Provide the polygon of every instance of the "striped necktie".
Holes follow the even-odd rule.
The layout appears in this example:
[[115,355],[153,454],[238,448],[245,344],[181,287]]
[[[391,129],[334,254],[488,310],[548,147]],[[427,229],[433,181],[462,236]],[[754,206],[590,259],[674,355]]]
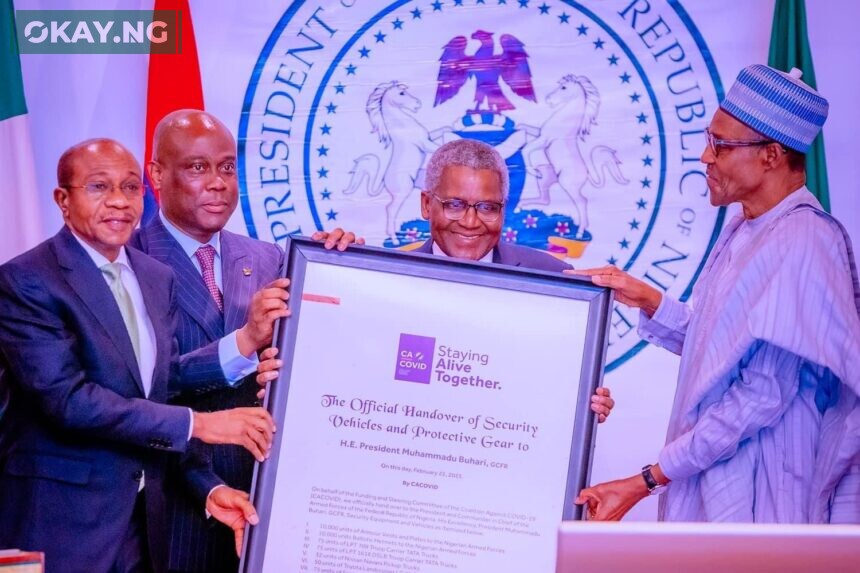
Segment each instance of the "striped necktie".
[[139,330],[134,306],[130,296],[123,284],[121,279],[122,265],[119,263],[109,263],[102,266],[100,269],[109,279],[110,289],[117,303],[124,322],[137,360],[139,361],[140,355],[140,345]]
[[199,247],[195,254],[200,265],[205,284],[220,311],[223,312],[223,298],[215,279],[214,268],[214,263],[216,252],[213,246],[207,244]]

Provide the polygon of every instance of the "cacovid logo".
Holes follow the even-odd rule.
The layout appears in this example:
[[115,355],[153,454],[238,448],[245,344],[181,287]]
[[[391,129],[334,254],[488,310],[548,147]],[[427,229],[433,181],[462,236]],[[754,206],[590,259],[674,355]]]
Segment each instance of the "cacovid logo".
[[435,338],[431,337],[401,333],[399,341],[395,370],[395,379],[399,380],[426,384],[430,384],[432,362],[435,349]]

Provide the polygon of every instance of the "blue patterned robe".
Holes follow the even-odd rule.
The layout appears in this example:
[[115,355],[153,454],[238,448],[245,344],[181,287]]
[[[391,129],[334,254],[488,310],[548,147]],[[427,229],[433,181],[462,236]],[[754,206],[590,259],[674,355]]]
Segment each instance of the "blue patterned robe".
[[660,467],[672,481],[660,502],[661,520],[800,523],[811,522],[860,523],[860,294],[850,241],[839,223],[822,211],[817,199],[803,186],[762,216],[747,221],[740,216],[727,223],[694,289],[692,308],[666,297],[650,320],[643,314],[639,329],[644,338],[681,355],[678,383],[665,446],[659,457]]

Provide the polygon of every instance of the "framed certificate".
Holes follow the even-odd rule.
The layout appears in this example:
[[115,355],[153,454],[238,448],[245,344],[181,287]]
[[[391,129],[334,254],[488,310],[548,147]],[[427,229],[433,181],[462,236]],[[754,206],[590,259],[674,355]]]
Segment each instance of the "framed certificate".
[[601,382],[611,304],[611,291],[561,274],[366,247],[352,247],[345,252],[327,251],[318,243],[296,238],[288,244],[291,316],[280,323],[275,338],[284,364],[279,379],[271,384],[266,403],[278,426],[271,457],[257,467],[251,496],[261,521],[247,532],[242,571],[465,571],[554,572],[558,523],[580,517],[572,500],[588,479],[596,420],[590,409],[590,397]]

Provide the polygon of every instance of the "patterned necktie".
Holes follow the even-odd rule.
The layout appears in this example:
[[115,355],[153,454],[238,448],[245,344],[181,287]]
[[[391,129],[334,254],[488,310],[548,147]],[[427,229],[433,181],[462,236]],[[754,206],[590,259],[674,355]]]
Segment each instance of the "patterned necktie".
[[127,330],[136,358],[139,362],[140,354],[140,347],[139,330],[135,310],[131,298],[123,284],[121,279],[122,265],[119,263],[109,263],[102,266],[100,269],[109,279],[110,289],[117,303]]
[[223,313],[223,302],[222,295],[216,283],[214,271],[214,263],[216,252],[213,246],[209,245],[203,245],[194,253],[201,267],[203,279],[206,286],[214,300],[219,310]]

